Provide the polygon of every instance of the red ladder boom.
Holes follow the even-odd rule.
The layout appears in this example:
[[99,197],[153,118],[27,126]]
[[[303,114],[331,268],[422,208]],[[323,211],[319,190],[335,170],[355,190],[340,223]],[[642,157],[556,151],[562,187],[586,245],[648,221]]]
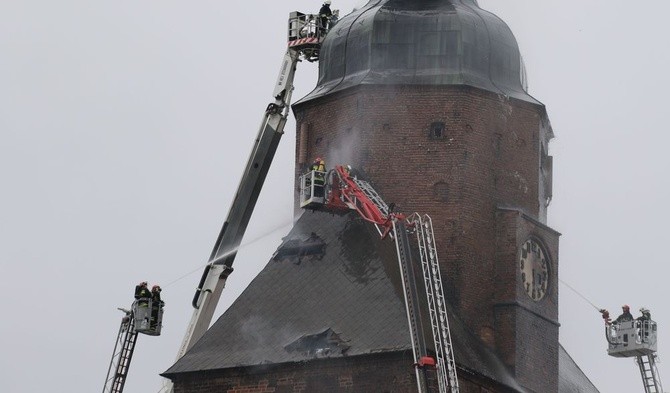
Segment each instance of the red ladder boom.
[[[426,367],[437,367],[439,393],[459,393],[459,387],[447,316],[445,300],[443,293],[431,218],[427,215],[421,216],[415,213],[408,218],[404,214],[393,212],[393,205],[388,206],[370,184],[352,175],[348,169],[342,166],[337,166],[329,172],[310,171],[301,177],[301,207],[316,210],[323,210],[339,214],[345,214],[354,209],[363,219],[374,224],[383,239],[391,233],[395,242],[403,288],[414,357],[418,392],[428,392]],[[417,285],[419,281],[414,275],[412,252],[408,238],[409,232],[416,235],[432,330],[436,359],[428,356],[425,338],[423,332]]]

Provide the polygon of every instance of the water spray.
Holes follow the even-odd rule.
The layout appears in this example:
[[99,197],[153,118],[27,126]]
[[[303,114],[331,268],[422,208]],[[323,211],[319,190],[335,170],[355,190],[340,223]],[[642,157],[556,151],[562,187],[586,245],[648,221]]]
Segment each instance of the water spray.
[[559,282],[561,283],[571,290],[580,297],[593,307],[595,309],[600,312],[603,309],[598,307],[588,299],[574,288],[559,278]]
[[207,265],[220,261],[226,258],[232,254],[245,247],[263,239],[272,234],[280,230],[290,226],[292,222],[288,223],[284,223],[242,244],[235,249],[227,250],[214,260],[198,266],[192,270],[186,273],[174,280],[164,285],[163,287],[167,287],[198,271],[203,269]]

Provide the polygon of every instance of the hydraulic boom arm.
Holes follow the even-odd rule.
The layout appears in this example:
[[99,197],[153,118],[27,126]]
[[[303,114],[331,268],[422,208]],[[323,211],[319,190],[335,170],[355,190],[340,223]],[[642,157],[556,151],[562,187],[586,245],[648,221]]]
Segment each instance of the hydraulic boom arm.
[[[320,48],[328,28],[320,25],[318,15],[309,15],[293,11],[289,16],[288,47],[283,59],[273,94],[273,100],[266,108],[257,137],[234,199],[210,257],[210,259],[201,279],[192,302],[194,312],[176,359],[181,358],[207,330],[211,321],[227,278],[232,271],[232,265],[256,203],[283,132],[289,110],[296,67],[301,58],[311,62],[318,60]],[[337,11],[332,12],[337,15]]]
[[232,271],[232,265],[256,203],[283,132],[289,109],[295,72],[300,53],[296,49],[288,48],[284,56],[274,92],[274,101],[267,106],[257,137],[234,199],[210,257],[209,263],[205,269],[192,302],[194,311],[178,354],[177,359],[183,356],[204,333],[209,326],[228,276]]

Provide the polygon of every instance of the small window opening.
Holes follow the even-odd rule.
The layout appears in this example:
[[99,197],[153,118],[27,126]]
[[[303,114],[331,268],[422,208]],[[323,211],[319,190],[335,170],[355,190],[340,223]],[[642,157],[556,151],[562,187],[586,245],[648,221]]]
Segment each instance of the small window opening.
[[445,136],[446,130],[446,126],[444,122],[433,122],[430,126],[430,138],[433,139],[443,139]]
[[493,144],[494,152],[496,158],[500,158],[501,156],[501,148],[503,136],[499,133],[495,133],[494,136]]
[[433,185],[433,200],[440,202],[449,202],[449,185],[445,182],[438,182]]

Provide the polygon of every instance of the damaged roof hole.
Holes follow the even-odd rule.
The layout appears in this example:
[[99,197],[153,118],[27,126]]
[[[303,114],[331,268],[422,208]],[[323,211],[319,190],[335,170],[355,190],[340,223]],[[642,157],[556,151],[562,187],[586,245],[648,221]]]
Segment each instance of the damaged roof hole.
[[340,335],[332,330],[332,328],[329,328],[324,331],[319,333],[308,335],[304,335],[298,339],[283,348],[289,352],[298,352],[308,356],[319,357],[328,357],[334,355],[345,355],[350,346]]
[[278,248],[273,255],[272,260],[275,261],[291,260],[296,264],[300,264],[305,257],[312,257],[318,260],[322,259],[325,253],[326,244],[314,231],[308,236],[301,236],[293,238],[284,238],[282,243]]

